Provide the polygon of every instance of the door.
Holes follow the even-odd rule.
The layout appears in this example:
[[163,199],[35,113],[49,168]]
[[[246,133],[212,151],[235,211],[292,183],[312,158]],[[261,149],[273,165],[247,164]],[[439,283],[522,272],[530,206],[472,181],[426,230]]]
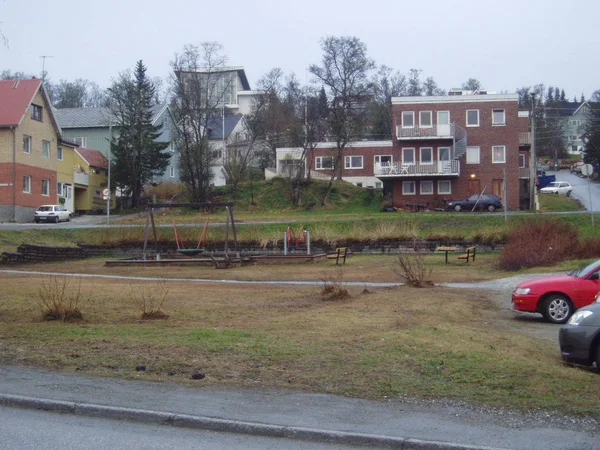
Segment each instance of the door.
[[451,173],[450,151],[450,147],[438,147],[438,173]]
[[478,195],[481,193],[480,180],[476,179],[469,179],[468,182],[468,189],[467,196],[469,197],[476,194]]
[[451,136],[450,129],[450,115],[449,111],[437,111],[437,136]]
[[493,179],[492,184],[492,194],[493,194],[501,198],[503,204],[505,203],[504,196],[504,184],[502,179]]
[[73,189],[71,184],[66,184],[66,182],[63,186],[63,195],[65,199],[64,208],[72,212],[76,212],[74,211],[73,196]]

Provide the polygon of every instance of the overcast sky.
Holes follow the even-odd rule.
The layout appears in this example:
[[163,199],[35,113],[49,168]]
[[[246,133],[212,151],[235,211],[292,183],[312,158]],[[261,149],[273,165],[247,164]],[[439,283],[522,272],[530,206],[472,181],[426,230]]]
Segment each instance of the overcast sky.
[[287,74],[293,72],[304,82],[307,66],[321,61],[320,39],[327,35],[359,37],[367,46],[368,54],[379,65],[385,64],[404,73],[413,68],[422,69],[423,77],[432,76],[443,89],[458,87],[470,77],[476,78],[489,90],[514,92],[516,88],[541,83],[564,88],[569,99],[584,93],[587,99],[595,89],[600,89],[599,65],[600,33],[595,29],[600,10],[599,0],[495,0],[437,0],[417,1],[395,0],[300,0],[295,2],[283,0],[226,1],[196,0],[0,0],[0,29],[9,41],[8,48],[0,45],[0,69],[40,74],[42,69],[41,55],[47,55],[46,68],[52,80],[86,78],[106,88],[119,72],[132,67],[142,58],[151,76],[168,77],[171,58],[187,44],[215,41],[223,45],[229,65],[244,66],[251,86],[271,68],[279,67]]

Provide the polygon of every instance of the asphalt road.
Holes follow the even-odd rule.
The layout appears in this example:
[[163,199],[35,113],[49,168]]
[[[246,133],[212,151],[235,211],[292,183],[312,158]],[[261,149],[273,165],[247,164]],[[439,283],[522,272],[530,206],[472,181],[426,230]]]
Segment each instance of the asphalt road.
[[213,432],[202,430],[192,430],[159,425],[152,425],[128,421],[122,421],[6,407],[0,407],[0,449],[36,450],[41,449],[59,449],[64,450],[85,448],[89,450],[102,449],[198,449],[246,449],[250,450],[275,449],[318,449],[327,450],[353,448],[355,447],[259,436]]
[[[594,182],[588,183],[587,177],[583,178],[580,177],[567,171],[558,171],[554,172],[547,172],[551,175],[554,174],[557,181],[564,181],[568,182],[572,185],[573,189],[571,196],[581,202],[587,211],[591,211],[598,212],[600,209],[600,183]],[[591,200],[590,197],[590,192],[591,194]]]

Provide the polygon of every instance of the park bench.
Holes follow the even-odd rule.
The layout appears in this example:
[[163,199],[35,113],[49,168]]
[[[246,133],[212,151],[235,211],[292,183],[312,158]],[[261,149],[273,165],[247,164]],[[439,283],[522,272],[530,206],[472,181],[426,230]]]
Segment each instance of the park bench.
[[457,259],[462,259],[466,260],[467,265],[468,264],[470,258],[473,262],[475,259],[476,251],[476,247],[470,247],[466,248],[465,253],[459,256],[457,256]]
[[341,259],[342,264],[345,264],[347,256],[351,253],[351,251],[349,247],[339,247],[341,248],[336,248],[334,252],[327,255],[327,259],[335,259],[336,261],[336,265],[339,265]]

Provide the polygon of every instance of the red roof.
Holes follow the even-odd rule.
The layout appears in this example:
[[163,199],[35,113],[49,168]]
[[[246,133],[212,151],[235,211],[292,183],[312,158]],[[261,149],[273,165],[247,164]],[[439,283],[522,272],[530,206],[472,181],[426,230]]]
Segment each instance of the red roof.
[[18,126],[41,85],[41,79],[30,79],[26,80],[0,80],[0,127]]
[[78,147],[76,150],[81,156],[90,166],[100,168],[108,168],[108,161],[100,151],[86,148]]

